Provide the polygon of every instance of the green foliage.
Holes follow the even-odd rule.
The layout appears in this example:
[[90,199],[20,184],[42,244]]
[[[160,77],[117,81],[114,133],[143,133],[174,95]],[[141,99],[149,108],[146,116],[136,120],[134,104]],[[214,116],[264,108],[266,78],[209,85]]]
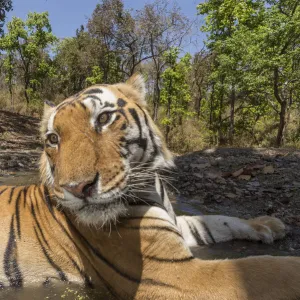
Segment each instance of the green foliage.
[[168,140],[169,131],[179,123],[182,123],[183,119],[188,116],[192,115],[188,108],[188,105],[191,99],[190,88],[187,82],[187,77],[189,72],[191,68],[191,55],[189,54],[184,55],[180,60],[178,60],[179,50],[178,48],[173,48],[164,54],[164,58],[168,67],[165,70],[162,75],[161,103],[165,108],[166,112],[166,116],[161,120],[161,123],[166,126],[166,139]]
[[[246,1],[227,0],[223,1],[215,1],[211,0],[197,6],[200,14],[206,14],[206,25],[202,28],[209,33],[208,48],[215,54],[215,58],[212,71],[210,75],[210,81],[214,88],[215,105],[213,114],[217,115],[212,125],[215,130],[219,130],[219,134],[228,136],[248,130],[266,113],[274,122],[278,122],[275,145],[279,146],[282,144],[289,106],[298,99],[299,89],[299,49],[298,44],[300,36],[300,8],[298,2],[285,0],[275,1],[252,0]],[[245,114],[252,120],[245,122]],[[227,115],[230,108],[230,116]]]
[[4,23],[6,18],[6,13],[12,10],[12,0],[1,0],[0,3],[0,12],[1,10],[0,17],[0,35],[2,35],[4,31],[3,30]]
[[28,103],[32,100],[41,99],[40,89],[42,86],[44,80],[52,76],[55,74],[47,53],[46,52],[47,47],[56,42],[56,38],[52,33],[47,11],[43,13],[29,13],[26,21],[24,21],[19,18],[14,17],[11,22],[8,23],[7,28],[8,32],[0,40],[0,48],[6,52],[3,66],[6,73],[6,81],[12,90],[13,78],[16,75],[14,71],[19,64],[20,66],[22,79],[24,87],[24,95]]
[[[292,0],[206,0],[197,6],[198,13],[205,17],[205,23],[201,29],[208,34],[204,48],[193,56],[184,53],[184,48],[191,24],[176,4],[171,5],[169,0],[151,1],[138,11],[125,8],[123,0],[100,0],[86,26],[80,26],[74,37],[68,37],[58,41],[52,33],[47,13],[30,13],[26,21],[15,17],[7,25],[7,33],[0,38],[0,48],[4,51],[1,58],[3,89],[0,98],[0,106],[5,107],[10,102],[15,111],[24,111],[23,102],[27,101],[27,111],[38,114],[42,105],[41,99],[48,99],[57,102],[80,91],[90,85],[102,83],[112,84],[123,81],[137,71],[141,71],[147,80],[147,99],[153,112],[152,116],[164,130],[168,145],[178,152],[195,150],[210,145],[230,144],[240,146],[300,145],[300,123],[298,119],[300,108],[300,2]],[[11,10],[11,1],[3,0],[0,5],[4,12]],[[0,14],[0,37],[3,19]]]
[[103,73],[100,68],[99,66],[95,66],[93,67],[92,68],[92,76],[86,78],[86,81],[88,85],[91,85],[98,84],[102,83],[103,77]]

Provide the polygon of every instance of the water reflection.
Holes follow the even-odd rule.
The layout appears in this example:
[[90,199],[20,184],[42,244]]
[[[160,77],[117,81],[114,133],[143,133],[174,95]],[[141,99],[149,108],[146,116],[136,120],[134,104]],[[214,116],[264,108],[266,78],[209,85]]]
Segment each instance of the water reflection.
[[17,172],[9,174],[9,176],[0,176],[0,185],[11,185],[22,186],[26,185],[37,184],[39,181],[39,175],[38,171],[30,172]]
[[101,293],[101,291],[96,291],[79,287],[74,285],[69,284],[64,286],[59,287],[59,286],[52,287],[47,286],[45,287],[13,289],[14,288],[6,288],[0,291],[0,299],[11,300],[40,300],[44,299],[51,300],[59,300],[57,299],[72,300],[114,300],[114,298],[106,293]]

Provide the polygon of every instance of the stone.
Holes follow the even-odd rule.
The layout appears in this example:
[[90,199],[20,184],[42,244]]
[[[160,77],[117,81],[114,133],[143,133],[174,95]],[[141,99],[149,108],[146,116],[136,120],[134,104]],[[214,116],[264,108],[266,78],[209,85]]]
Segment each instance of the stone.
[[271,165],[267,165],[269,166],[265,166],[262,171],[263,174],[273,174],[274,172],[275,171],[273,166]]
[[208,163],[196,164],[193,163],[189,165],[194,169],[201,169],[199,170],[207,168],[211,165]]
[[225,193],[225,196],[230,199],[234,199],[238,196],[236,194],[230,193]]

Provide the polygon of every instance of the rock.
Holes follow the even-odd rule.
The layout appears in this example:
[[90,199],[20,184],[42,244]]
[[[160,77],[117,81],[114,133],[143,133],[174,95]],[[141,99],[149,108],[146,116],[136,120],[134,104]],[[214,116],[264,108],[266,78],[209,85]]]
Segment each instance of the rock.
[[217,158],[216,159],[212,158],[210,158],[209,161],[211,166],[215,166],[213,167],[219,166],[219,164],[221,160]]
[[241,196],[243,194],[243,190],[236,188],[234,188],[235,192],[238,196]]
[[193,163],[189,165],[194,169],[201,169],[199,170],[204,169],[210,166],[210,164],[208,163],[196,164]]
[[275,171],[273,166],[271,165],[267,165],[269,166],[265,166],[262,171],[264,175],[265,174],[273,174],[274,172]]
[[300,182],[293,181],[292,183],[295,187],[299,187],[300,189]]
[[194,186],[189,186],[187,189],[188,191],[193,193],[196,189]]
[[11,160],[7,162],[8,169],[9,168],[17,168],[19,166],[17,162],[18,161]]
[[204,177],[202,173],[194,173],[194,176],[201,179]]
[[224,178],[220,177],[217,177],[215,180],[216,183],[221,184],[226,184],[227,182]]
[[182,189],[183,188],[187,187],[191,185],[191,182],[189,181],[187,181],[181,184]]
[[210,170],[210,171],[205,172],[205,177],[210,179],[214,179],[219,178],[221,177],[221,173],[218,171],[214,170]]
[[246,180],[247,181],[251,179],[251,175],[242,175],[238,176],[238,179],[242,180]]
[[242,173],[243,175],[244,169],[245,168],[242,168],[232,173],[232,174],[233,177],[237,177],[241,175]]
[[225,193],[225,196],[230,199],[234,199],[238,196],[236,194],[230,193]]
[[247,183],[247,186],[259,187],[260,185],[261,184],[257,181],[251,181]]
[[198,195],[196,196],[194,196],[191,200],[190,202],[197,204],[204,204],[205,202],[205,200],[202,196]]
[[200,189],[202,189],[204,185],[201,183],[195,183],[195,186]]
[[223,202],[222,201],[222,199],[221,195],[215,195],[215,197],[214,197],[216,202],[219,203]]

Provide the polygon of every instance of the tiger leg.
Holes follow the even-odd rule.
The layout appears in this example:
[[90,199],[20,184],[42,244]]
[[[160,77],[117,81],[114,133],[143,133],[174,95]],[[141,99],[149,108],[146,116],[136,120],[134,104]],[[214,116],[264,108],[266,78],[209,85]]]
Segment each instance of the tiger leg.
[[253,241],[260,241],[268,244],[273,243],[274,240],[283,238],[286,233],[286,227],[283,222],[276,218],[268,216],[257,217],[257,218],[246,220],[240,218],[217,215],[206,215],[202,216],[177,216],[177,223],[187,244],[191,247],[193,246],[204,245],[228,241],[236,239],[241,239]]

